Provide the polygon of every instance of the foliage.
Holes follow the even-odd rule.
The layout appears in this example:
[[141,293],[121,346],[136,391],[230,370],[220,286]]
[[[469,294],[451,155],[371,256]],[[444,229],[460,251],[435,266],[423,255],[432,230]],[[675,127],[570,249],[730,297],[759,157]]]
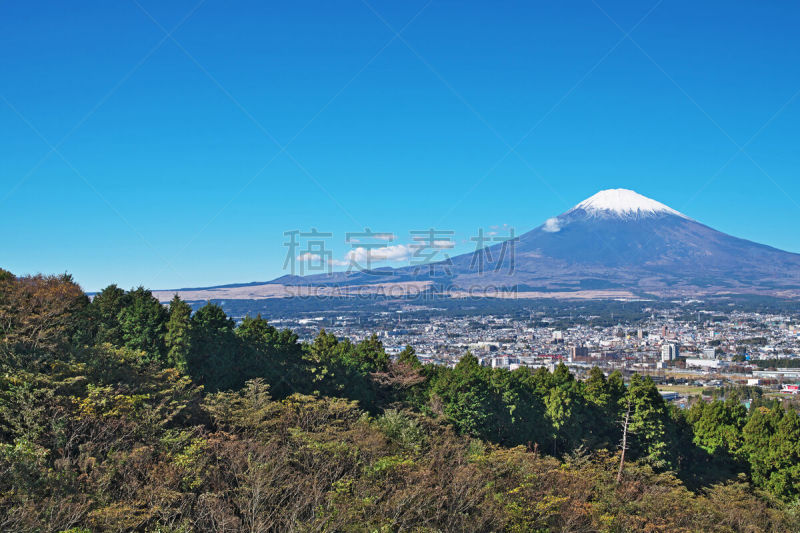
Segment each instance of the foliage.
[[[0,528],[4,531],[313,531],[797,531],[800,488],[800,416],[778,405],[745,410],[734,390],[725,401],[699,402],[683,413],[665,404],[651,379],[633,375],[627,388],[619,372],[608,376],[593,368],[582,382],[565,368],[510,371],[485,367],[469,353],[453,368],[421,364],[410,346],[391,362],[377,336],[354,343],[323,331],[311,342],[302,344],[291,330],[278,331],[260,316],[244,318],[238,325],[218,306],[209,303],[192,314],[189,305],[175,297],[167,310],[144,288],[126,292],[110,285],[90,302],[68,276],[18,278],[0,270]],[[631,406],[626,462],[618,483],[620,420]]]

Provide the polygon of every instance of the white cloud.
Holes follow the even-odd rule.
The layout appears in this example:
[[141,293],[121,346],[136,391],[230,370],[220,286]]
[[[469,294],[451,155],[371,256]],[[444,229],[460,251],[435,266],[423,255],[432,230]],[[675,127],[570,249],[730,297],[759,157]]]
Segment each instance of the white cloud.
[[[307,252],[296,256],[297,261],[306,262],[309,264],[314,264],[319,265],[322,260],[322,255],[313,253]],[[334,259],[329,259],[326,263],[332,266],[347,266],[351,264],[349,261],[345,261]]]
[[411,248],[405,245],[400,244],[388,246],[373,248],[358,247],[348,252],[345,256],[346,259],[357,265],[364,266],[369,258],[369,262],[386,261],[401,261],[408,260],[411,255]]
[[547,219],[542,229],[546,232],[556,232],[560,231],[561,227],[560,222],[556,217]]
[[[369,263],[370,267],[376,263],[387,262],[401,262],[410,260],[414,252],[420,245],[409,245],[400,244],[394,245],[375,247],[357,247],[347,252],[342,260],[338,259],[330,259],[326,262],[331,266],[340,267],[366,268]],[[319,263],[322,260],[321,255],[307,252],[296,257],[298,261],[303,261]],[[456,245],[451,241],[434,241],[434,248],[451,248]]]

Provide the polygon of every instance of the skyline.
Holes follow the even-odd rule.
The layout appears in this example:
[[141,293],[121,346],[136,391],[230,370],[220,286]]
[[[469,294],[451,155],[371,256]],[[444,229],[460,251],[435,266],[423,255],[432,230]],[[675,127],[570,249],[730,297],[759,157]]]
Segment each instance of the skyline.
[[[502,5],[492,10],[434,2],[350,2],[336,6],[311,2],[279,8],[254,5],[236,12],[215,1],[161,5],[155,3],[72,6],[3,5],[0,33],[10,53],[0,58],[0,177],[0,219],[6,235],[0,265],[18,274],[68,271],[90,292],[116,281],[124,288],[140,285],[161,289],[269,280],[284,274],[286,230],[331,232],[337,237],[334,258],[345,257],[344,234],[369,229],[398,235],[393,244],[408,244],[410,231],[436,227],[467,241],[479,229],[506,224],[522,234],[603,189],[629,187],[724,233],[798,253],[800,241],[794,222],[800,212],[800,180],[796,180],[800,76],[797,6],[732,6],[725,4],[579,2],[575,5]],[[451,255],[472,250],[466,242]]]

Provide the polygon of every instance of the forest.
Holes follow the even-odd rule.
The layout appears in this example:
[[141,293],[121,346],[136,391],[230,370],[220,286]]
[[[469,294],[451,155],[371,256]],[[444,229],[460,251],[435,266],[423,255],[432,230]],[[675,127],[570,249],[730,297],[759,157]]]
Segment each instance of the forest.
[[376,335],[357,344],[322,331],[310,342],[301,342],[291,330],[278,330],[258,314],[237,323],[213,302],[195,310],[177,296],[165,307],[143,286],[127,291],[112,284],[90,299],[69,275],[17,276],[0,268],[0,530],[53,532],[124,531],[159,532],[220,531],[498,531],[521,532],[572,531],[721,531],[800,531],[800,418],[794,408],[760,398],[747,409],[735,393],[682,410],[664,402],[651,378],[592,370],[587,379],[579,380],[566,368],[502,370],[482,366],[467,352],[454,368],[420,364],[412,346],[390,358]]

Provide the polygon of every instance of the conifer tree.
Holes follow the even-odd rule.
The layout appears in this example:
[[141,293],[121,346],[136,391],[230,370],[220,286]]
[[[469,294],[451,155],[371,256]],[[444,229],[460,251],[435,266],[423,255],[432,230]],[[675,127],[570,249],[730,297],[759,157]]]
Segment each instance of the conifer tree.
[[195,312],[190,321],[190,343],[191,347],[187,361],[187,368],[194,379],[203,384],[210,390],[226,390],[239,385],[239,371],[237,365],[237,344],[234,332],[234,321],[226,315],[223,309],[218,304],[208,303]]
[[420,368],[423,366],[416,354],[416,352],[412,346],[408,345],[399,353],[397,359],[398,363],[406,364],[414,368]]
[[150,291],[141,286],[128,293],[129,302],[119,313],[118,319],[122,335],[122,341],[124,346],[131,349],[144,351],[148,360],[164,363],[166,352],[164,341],[168,312],[153,295]]
[[628,428],[629,434],[628,439],[631,443],[631,450],[634,456],[644,459],[656,468],[667,469],[675,466],[672,457],[674,451],[670,446],[669,424],[670,420],[667,407],[651,378],[633,374],[628,392],[631,405],[630,421]]
[[90,306],[90,313],[93,322],[95,334],[95,343],[99,344],[107,342],[117,346],[123,346],[123,337],[119,319],[120,312],[130,303],[130,298],[123,289],[112,283],[100,291],[92,300]]
[[167,363],[183,371],[186,371],[187,359],[190,349],[190,331],[191,307],[176,293],[170,303],[169,310],[169,318],[166,329],[165,340],[167,351]]

